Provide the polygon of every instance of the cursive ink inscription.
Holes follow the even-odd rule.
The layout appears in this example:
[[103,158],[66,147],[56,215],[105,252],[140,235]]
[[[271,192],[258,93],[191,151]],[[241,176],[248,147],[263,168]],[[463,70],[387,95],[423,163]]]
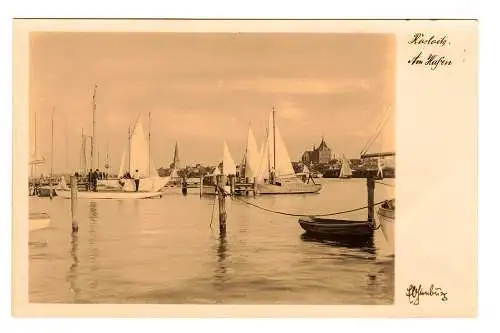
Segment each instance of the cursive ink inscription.
[[[408,60],[408,64],[412,66],[417,66],[421,65],[431,69],[431,70],[435,70],[440,67],[446,67],[452,65],[452,61],[444,56],[433,52],[428,53],[424,55],[424,51],[420,50],[417,54]],[[417,46],[418,47],[443,47],[451,45],[446,35],[440,37],[436,37],[436,35],[427,36],[422,33],[415,33],[408,42],[408,44]]]
[[434,34],[429,37],[422,33],[415,33],[412,37],[408,43],[410,44],[419,45],[438,45],[442,47],[450,44],[447,40],[447,36],[437,37]]
[[420,296],[429,296],[439,298],[442,302],[446,302],[448,299],[446,291],[439,287],[435,287],[432,283],[428,289],[423,288],[421,284],[417,285],[410,284],[406,291],[406,296],[408,297],[409,303],[416,306],[420,304]]

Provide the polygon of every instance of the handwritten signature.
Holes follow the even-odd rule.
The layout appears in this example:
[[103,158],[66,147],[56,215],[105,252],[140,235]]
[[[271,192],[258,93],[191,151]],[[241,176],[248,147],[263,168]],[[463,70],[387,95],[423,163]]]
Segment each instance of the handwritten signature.
[[428,289],[423,288],[421,284],[417,285],[410,284],[406,290],[406,295],[408,298],[410,304],[416,305],[420,305],[420,296],[426,296],[439,297],[442,302],[446,302],[448,300],[447,293],[443,288],[437,287],[433,284],[430,285]]

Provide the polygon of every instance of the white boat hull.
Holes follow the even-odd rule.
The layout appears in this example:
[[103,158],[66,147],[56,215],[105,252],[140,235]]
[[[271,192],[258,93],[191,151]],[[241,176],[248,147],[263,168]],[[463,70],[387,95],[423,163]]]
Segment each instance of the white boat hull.
[[257,194],[300,194],[315,193],[319,192],[322,188],[322,184],[317,184],[305,183],[297,181],[286,181],[281,183],[281,185],[267,184],[257,184]]
[[[135,192],[135,180],[131,179],[120,179],[122,180],[114,179],[108,179],[106,180],[98,180],[98,187],[101,187],[113,189],[119,189],[126,192]],[[146,192],[155,192],[159,191],[169,182],[170,178],[168,177],[150,177],[146,178],[140,179],[139,186],[139,191]],[[122,184],[119,184],[121,180]]]
[[32,231],[43,229],[49,227],[50,223],[50,217],[48,214],[44,213],[31,213],[33,214],[29,214],[29,230]]
[[[157,191],[153,192],[146,191],[142,192],[140,191],[136,192],[114,191],[96,191],[98,192],[79,191],[77,195],[77,199],[136,199],[157,198],[161,197],[162,193]],[[67,199],[71,198],[71,190],[56,190],[59,197]]]
[[395,215],[395,210],[382,207],[380,207],[377,212],[378,217],[381,228],[385,238],[390,246],[394,249],[394,237]]

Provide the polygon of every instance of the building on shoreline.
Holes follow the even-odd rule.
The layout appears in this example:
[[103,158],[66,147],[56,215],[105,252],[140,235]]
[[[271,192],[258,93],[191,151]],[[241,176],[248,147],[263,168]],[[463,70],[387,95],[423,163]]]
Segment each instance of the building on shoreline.
[[317,149],[314,145],[312,150],[304,152],[301,159],[302,163],[307,164],[328,164],[331,160],[332,154],[331,150],[326,143],[323,136],[321,142]]

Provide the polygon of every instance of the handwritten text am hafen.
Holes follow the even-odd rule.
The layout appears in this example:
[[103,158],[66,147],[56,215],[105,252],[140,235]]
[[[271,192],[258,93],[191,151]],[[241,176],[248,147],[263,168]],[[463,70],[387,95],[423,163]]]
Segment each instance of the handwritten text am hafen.
[[[434,70],[440,67],[452,66],[452,61],[444,56],[437,53],[431,52],[424,56],[424,51],[420,51],[420,52],[407,61],[409,65],[414,66],[422,65]],[[450,45],[447,39],[447,36],[436,37],[434,34],[429,37],[422,33],[415,33],[412,37],[408,42],[408,44],[418,46],[440,47],[444,47]]]

